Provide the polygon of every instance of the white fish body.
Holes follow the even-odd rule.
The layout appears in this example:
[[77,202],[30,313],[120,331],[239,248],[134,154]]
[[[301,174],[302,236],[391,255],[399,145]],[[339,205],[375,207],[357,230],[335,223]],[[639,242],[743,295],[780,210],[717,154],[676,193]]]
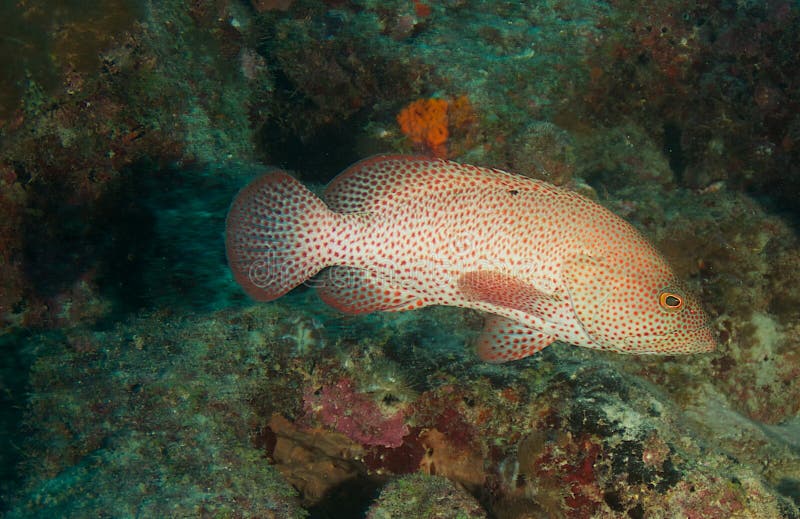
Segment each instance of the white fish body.
[[272,301],[326,268],[317,287],[324,302],[346,313],[409,310],[432,304],[473,308],[490,314],[478,343],[479,357],[493,363],[525,357],[558,340],[581,346],[628,353],[674,354],[710,351],[716,346],[704,312],[693,297],[687,294],[665,260],[632,226],[595,202],[556,186],[505,172],[423,157],[379,156],[359,162],[335,178],[325,190],[325,203],[284,172],[268,173],[241,191],[231,207],[227,222],[226,252],[235,278],[254,299]]

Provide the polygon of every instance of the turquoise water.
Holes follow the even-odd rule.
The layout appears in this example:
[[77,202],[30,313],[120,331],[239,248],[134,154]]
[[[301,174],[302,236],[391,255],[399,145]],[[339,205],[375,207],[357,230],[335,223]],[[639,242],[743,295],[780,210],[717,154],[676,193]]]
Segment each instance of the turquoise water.
[[[800,6],[795,2],[507,2],[481,1],[117,1],[89,10],[79,2],[16,2],[0,6],[0,299],[0,399],[0,512],[10,517],[800,517],[799,385],[797,196]],[[473,350],[485,316],[477,311],[435,306],[413,311],[345,315],[322,303],[312,280],[273,302],[255,303],[234,281],[225,256],[225,217],[237,191],[266,171],[285,169],[317,193],[346,166],[377,153],[420,154],[506,170],[580,192],[627,220],[653,242],[709,315],[717,351],[691,356],[627,356],[557,343],[530,357],[506,364],[483,364]]]

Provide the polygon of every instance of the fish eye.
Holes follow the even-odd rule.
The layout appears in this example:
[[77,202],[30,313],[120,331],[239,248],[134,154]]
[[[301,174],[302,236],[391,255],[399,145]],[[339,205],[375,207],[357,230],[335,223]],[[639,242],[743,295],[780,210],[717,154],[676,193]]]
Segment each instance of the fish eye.
[[684,301],[682,297],[678,294],[670,292],[662,292],[659,297],[659,302],[662,308],[668,311],[676,311],[681,309],[684,305]]

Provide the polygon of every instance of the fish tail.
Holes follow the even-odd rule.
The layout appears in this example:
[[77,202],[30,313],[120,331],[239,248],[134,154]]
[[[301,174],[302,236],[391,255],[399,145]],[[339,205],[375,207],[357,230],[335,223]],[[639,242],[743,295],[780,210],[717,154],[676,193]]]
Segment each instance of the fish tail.
[[271,301],[281,296],[310,278],[328,265],[322,238],[329,234],[336,216],[321,199],[284,171],[274,171],[266,174],[255,180],[239,192],[232,204],[226,220],[226,255],[235,279],[252,298],[261,301]]

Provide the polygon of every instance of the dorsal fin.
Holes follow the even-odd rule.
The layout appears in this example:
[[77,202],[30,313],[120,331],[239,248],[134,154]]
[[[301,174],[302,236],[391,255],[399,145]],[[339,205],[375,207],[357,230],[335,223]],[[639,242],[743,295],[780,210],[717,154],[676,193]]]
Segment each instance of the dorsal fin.
[[371,212],[380,201],[384,200],[393,192],[400,192],[405,183],[419,181],[422,176],[428,177],[438,171],[433,166],[447,161],[419,156],[395,155],[377,155],[355,163],[333,179],[324,191],[324,199],[331,210],[342,213]]

